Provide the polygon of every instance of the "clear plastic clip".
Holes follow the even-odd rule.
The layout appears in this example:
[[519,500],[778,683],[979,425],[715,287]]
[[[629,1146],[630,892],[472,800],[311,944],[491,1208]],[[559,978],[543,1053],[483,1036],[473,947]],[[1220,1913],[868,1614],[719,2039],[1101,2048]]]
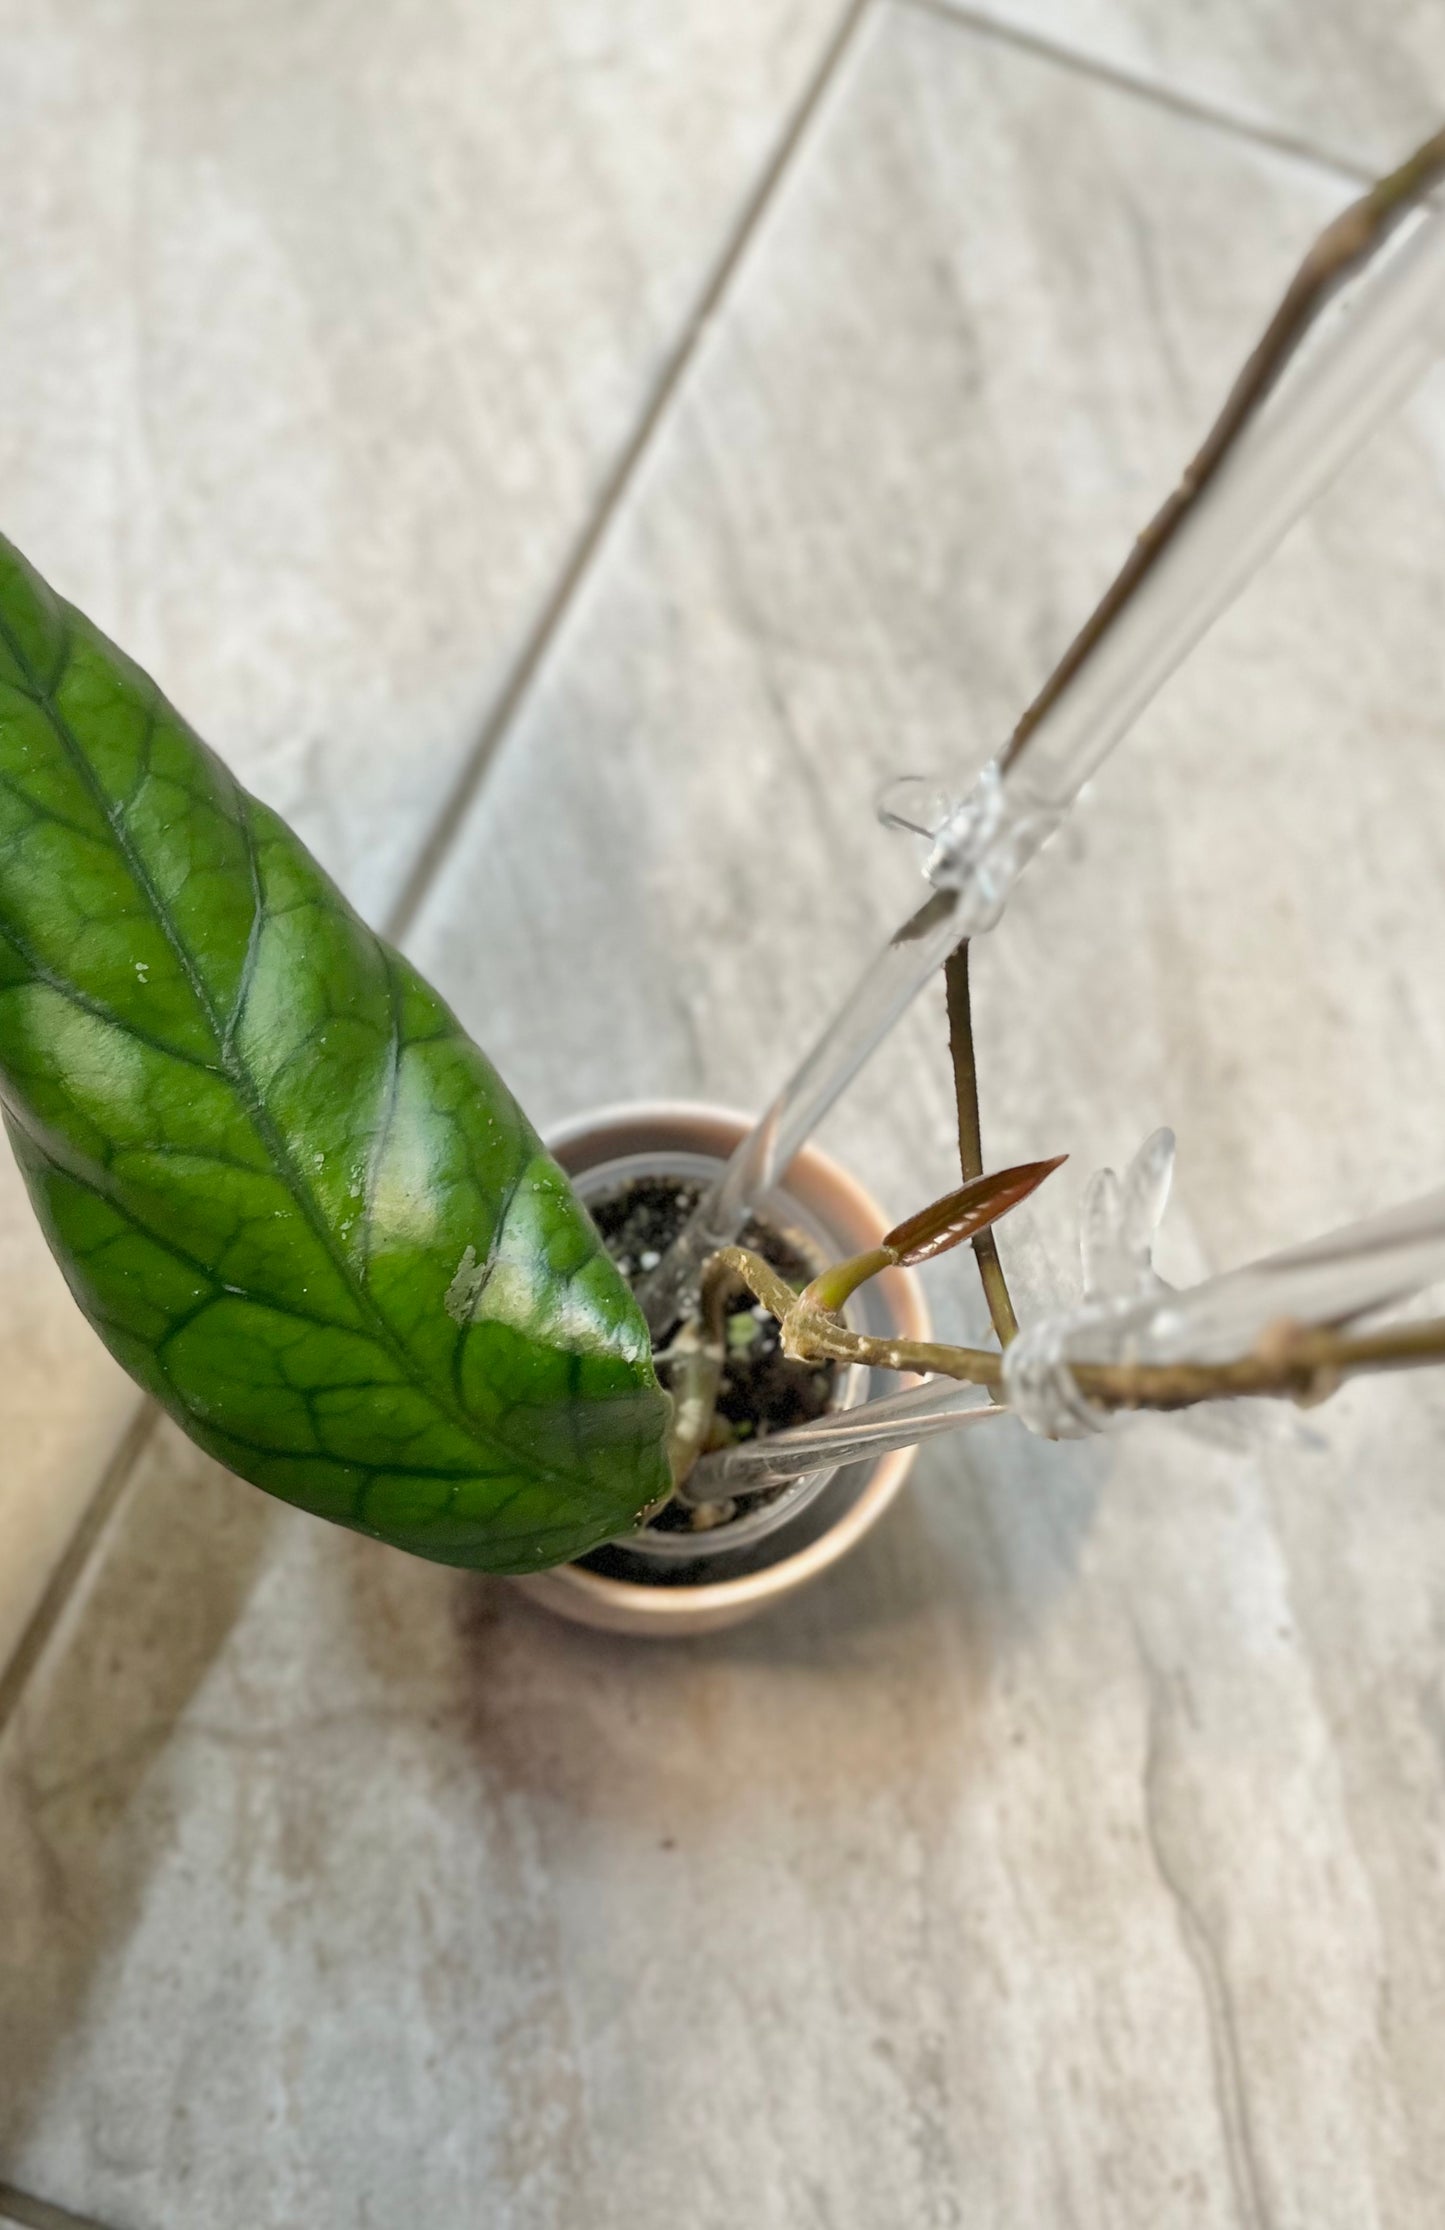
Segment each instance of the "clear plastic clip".
[[1050,1314],[1023,1330],[1004,1355],[1004,1380],[1010,1405],[1029,1429],[1051,1439],[1078,1437],[1106,1430],[1115,1418],[1086,1401],[1074,1378],[1070,1361],[1121,1362],[1137,1358],[1151,1321],[1174,1292],[1153,1268],[1153,1247],[1170,1192],[1175,1156],[1175,1133],[1162,1127],[1147,1138],[1121,1178],[1110,1168],[1097,1172],[1085,1196],[1080,1240],[1085,1292],[1079,1306]]
[[1063,820],[1063,809],[1050,807],[1025,792],[1014,778],[1006,780],[996,759],[985,765],[972,790],[960,799],[927,776],[904,776],[890,783],[878,798],[878,813],[883,825],[923,839],[923,873],[935,888],[960,892],[965,902],[960,934],[976,934],[996,925],[1018,875]]

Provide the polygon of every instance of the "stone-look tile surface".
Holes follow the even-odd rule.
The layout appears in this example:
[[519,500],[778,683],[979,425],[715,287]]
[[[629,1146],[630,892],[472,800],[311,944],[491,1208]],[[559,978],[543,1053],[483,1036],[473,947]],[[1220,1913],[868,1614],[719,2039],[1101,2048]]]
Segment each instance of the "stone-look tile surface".
[[0,2225],[6,2226],[6,2230],[107,2230],[107,2226],[100,2225],[11,2187],[0,2187]]
[[0,1672],[10,1659],[142,1397],[81,1319],[43,1240],[7,1145],[0,1149],[0,1337],[8,1361],[0,1389]]
[[331,0],[299,12],[280,0],[229,0],[200,11],[152,0],[82,21],[52,0],[4,0],[7,142],[18,191],[0,252],[0,332],[8,394],[0,447],[7,532],[149,668],[251,785],[288,816],[365,907],[384,906],[456,775],[529,621],[554,581],[840,11],[831,0],[748,0],[676,10],[653,0],[509,0],[487,9]]
[[[935,1455],[916,1495],[853,1565],[769,1623],[665,1653],[557,1627],[496,1584],[423,1567],[269,1505],[168,1437],[55,1658],[32,1688],[5,1747],[0,2139],[10,2174],[129,2230],[196,2223],[697,2225],[1068,2220],[1132,2224],[1421,2222],[1408,2151],[1429,2101],[1400,2099],[1375,2000],[1404,1960],[1434,1954],[1429,1916],[1403,1898],[1384,1929],[1370,1857],[1423,1871],[1442,1822],[1430,1758],[1382,1697],[1344,1744],[1358,1685],[1330,1694],[1318,1635],[1299,1630],[1262,1468],[1207,1456],[1178,1499],[1135,1471],[1106,1480],[1099,1459],[986,1451],[968,1478]],[[1384,1730],[1414,1775],[1397,1791],[1372,1747]],[[1330,1509],[1362,1548],[1345,1494]]]
[[[783,2229],[990,2222],[1428,2230],[1445,2170],[1445,1956],[1438,1932],[1445,1557],[1439,1388],[1398,1381],[1219,1446],[1155,1424],[1106,1444],[1048,1448],[1005,1426],[927,1451],[911,1496],[845,1570],[765,1623],[666,1653],[566,1631],[493,1584],[430,1570],[273,1507],[164,1435],[0,1745],[0,2174],[131,2230],[280,2221]],[[543,1120],[609,1095],[692,1091],[755,1100],[918,886],[867,815],[872,785],[903,766],[968,769],[992,746],[1171,475],[1336,187],[1325,177],[923,15],[893,12],[866,42],[771,222],[418,930],[414,945]],[[1373,445],[1181,677],[978,955],[991,1152],[1073,1151],[1006,1248],[1026,1295],[1062,1279],[1085,1172],[1171,1118],[1184,1144],[1167,1268],[1187,1276],[1435,1181],[1445,1024],[1430,993],[1443,931],[1445,407],[1437,391]],[[910,1207],[949,1176],[948,1094],[936,1014],[917,1017],[830,1129],[891,1206]],[[975,1318],[960,1267],[941,1264],[939,1317]]]
[[[977,0],[955,1],[968,22],[988,21],[1045,41],[1158,88],[1269,131],[1280,132],[1370,169],[1394,163],[1445,119],[1445,15],[1429,0],[1187,0]],[[946,8],[954,0],[923,0]]]
[[[651,391],[836,19],[836,0],[712,0],[680,10],[652,0],[510,0],[480,8],[407,0],[227,1],[200,10],[156,0],[78,12],[57,0],[0,0],[7,205],[0,241],[0,529],[146,666],[249,784],[285,813],[373,916],[394,896]],[[39,1236],[8,1152],[0,1150],[0,1664],[4,1661],[134,1401],[75,1312]]]

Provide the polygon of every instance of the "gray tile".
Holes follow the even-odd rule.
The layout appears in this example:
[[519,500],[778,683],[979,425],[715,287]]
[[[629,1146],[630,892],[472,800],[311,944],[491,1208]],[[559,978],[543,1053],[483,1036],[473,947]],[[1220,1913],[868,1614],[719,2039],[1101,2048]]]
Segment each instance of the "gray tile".
[[26,185],[5,234],[0,336],[9,393],[1,440],[8,529],[61,586],[125,641],[266,799],[293,818],[362,903],[376,910],[391,895],[673,344],[840,11],[831,0],[694,7],[506,4],[483,9],[331,0],[301,13],[274,0],[193,10],[157,0],[83,24],[48,0],[4,0],[21,89],[7,103],[13,166]]
[[[765,1623],[664,1653],[553,1626],[501,1586],[428,1569],[270,1505],[164,1435],[0,1745],[0,2174],[120,2224],[491,2222],[508,2229],[1024,2221],[1427,2230],[1444,2171],[1438,1637],[1445,1619],[1439,1389],[1378,1385],[1224,1447],[1157,1424],[1100,1445],[1047,1448],[1006,1427],[929,1450],[910,1498],[848,1567]],[[904,766],[969,769],[995,741],[1164,485],[1335,188],[1321,175],[917,14],[895,12],[868,39],[722,318],[416,934],[415,946],[544,1120],[603,1096],[688,1091],[755,1101],[917,887],[911,862],[868,818],[873,784]],[[1445,925],[1440,678],[1445,401],[1437,390],[1373,445],[1169,692],[978,956],[986,1129],[995,1157],[1068,1146],[1075,1158],[1007,1239],[1025,1296],[1063,1279],[1084,1174],[1168,1117],[1183,1139],[1170,1268],[1186,1275],[1430,1182],[1445,1040],[1427,993]],[[947,1085],[935,1012],[859,1082],[831,1135],[890,1205],[915,1206],[951,1169]],[[939,1264],[941,1319],[976,1318],[961,1269]]]
[[0,2225],[7,2226],[7,2230],[107,2230],[107,2226],[100,2225],[11,2187],[0,2185]]
[[[1118,1511],[1076,1568],[1094,1501],[1087,1480],[1050,1481],[1027,1514],[1011,1510],[1016,1481],[983,1475],[962,1494],[946,1469],[852,1569],[771,1624],[666,1655],[553,1627],[499,1585],[430,1570],[267,1505],[168,1438],[70,1632],[9,1734],[1,1815],[6,1880],[0,2141],[9,2171],[122,2224],[438,2222],[661,2224],[923,2221],[978,2214],[1045,2220],[1062,2193],[1094,2206],[1104,2129],[1118,2127],[1119,2222],[1156,2222],[1181,2190],[1194,2221],[1232,2220],[1229,2160],[1212,2091],[1210,2026],[1172,1900],[1159,1889],[1139,1779],[1151,1738],[1136,1646],[1110,1571]],[[1200,1793],[1199,1734],[1165,1689],[1161,1811],[1190,1869],[1202,1817],[1265,1803],[1258,1744]],[[1356,1883],[1316,1879],[1308,1854],[1274,1905],[1287,1945],[1252,1952],[1266,1987],[1321,1928],[1352,1919]],[[1201,1702],[1207,1733],[1244,1699],[1234,1632]],[[1295,1671],[1268,1687],[1266,1730],[1293,1740]],[[1156,1508],[1141,1530],[1167,1580],[1172,1520]],[[1124,1523],[1137,1572],[1141,1528]]]
[[1188,0],[980,0],[921,0],[956,12],[971,26],[993,23],[1256,129],[1284,134],[1373,170],[1392,164],[1440,124],[1445,108],[1445,20],[1431,0]]
[[[58,0],[0,0],[9,199],[0,244],[0,528],[147,666],[247,782],[287,814],[373,915],[389,904],[457,777],[840,14],[839,0],[712,0],[680,10],[653,0],[501,0],[481,9],[413,0],[328,0],[300,11],[274,0],[73,10]],[[0,1665],[5,1659],[133,1406],[133,1393],[80,1322],[38,1235],[8,1153],[0,1148],[0,1447]]]
[[[822,159],[794,183],[640,490],[418,924],[412,945],[543,1122],[610,1097],[688,1089],[755,1105],[919,890],[912,855],[871,816],[877,786],[905,769],[969,775],[1003,736],[1192,449],[1309,237],[1339,203],[1340,186],[1308,166],[1220,136],[904,9],[866,53]],[[1177,1267],[1218,1265],[1428,1183],[1445,1023],[1422,992],[1445,918],[1436,833],[1445,778],[1435,646],[1445,602],[1440,381],[1359,460],[1165,694],[978,959],[986,1112],[998,1157],[1069,1148],[1076,1159],[1025,1216],[1065,1247],[1087,1172],[1168,1118],[1182,1130]],[[949,1089],[935,1008],[863,1077],[829,1132],[900,1212],[948,1181]],[[1048,181],[1033,174],[1038,144],[1054,152]]]
[[0,1149],[0,1337],[7,1360],[0,1388],[0,1673],[6,1666],[60,1561],[141,1398],[80,1317],[41,1234],[7,1145]]

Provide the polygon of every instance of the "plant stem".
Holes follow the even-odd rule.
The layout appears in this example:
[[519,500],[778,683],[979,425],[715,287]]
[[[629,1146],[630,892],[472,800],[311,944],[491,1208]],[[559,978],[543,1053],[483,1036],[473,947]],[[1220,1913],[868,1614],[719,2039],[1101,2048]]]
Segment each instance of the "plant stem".
[[674,1367],[675,1417],[668,1448],[672,1479],[672,1498],[693,1511],[719,1508],[723,1499],[690,1483],[711,1434],[727,1356],[727,1304],[730,1294],[747,1283],[732,1264],[715,1257],[705,1269],[699,1296],[699,1320],[684,1328],[680,1356]]
[[[955,948],[944,965],[950,1051],[955,1087],[960,1165],[965,1181],[978,1177],[983,1169],[980,1111],[972,1022],[969,965],[970,942],[965,938]],[[972,1242],[989,1313],[1001,1347],[1007,1347],[1018,1334],[1018,1323],[1005,1277],[993,1228],[978,1234]]]
[[[1174,1410],[1212,1399],[1273,1396],[1304,1402],[1322,1399],[1347,1377],[1367,1371],[1418,1367],[1445,1361],[1445,1318],[1357,1336],[1282,1320],[1266,1328],[1246,1355],[1218,1363],[1107,1364],[1078,1361],[1067,1365],[1082,1394],[1102,1409]],[[916,1340],[892,1340],[861,1334],[843,1325],[787,1283],[767,1262],[746,1249],[731,1247],[720,1251],[707,1266],[708,1291],[737,1279],[780,1321],[785,1353],[802,1360],[837,1359],[952,1378],[999,1392],[1003,1382],[1002,1357],[989,1350]]]
[[1171,1411],[1215,1399],[1265,1396],[1291,1399],[1306,1406],[1329,1397],[1345,1379],[1368,1372],[1420,1367],[1445,1362],[1445,1318],[1358,1336],[1282,1322],[1266,1331],[1250,1354],[1218,1364],[1113,1365],[1070,1363],[1070,1372],[1084,1397],[1107,1409]]
[[996,1352],[913,1340],[897,1340],[862,1334],[844,1325],[811,1298],[796,1291],[757,1254],[732,1245],[717,1252],[708,1264],[704,1283],[727,1273],[738,1277],[782,1326],[784,1353],[794,1360],[834,1359],[869,1364],[880,1368],[943,1375],[994,1388],[1001,1382],[1002,1362]]
[[701,1327],[690,1327],[691,1343],[680,1350],[673,1374],[673,1420],[668,1442],[669,1465],[675,1494],[681,1490],[697,1461],[712,1425],[725,1361],[725,1350],[722,1332],[715,1330],[710,1316],[705,1318]]
[[[1131,1409],[1184,1407],[1210,1399],[1265,1395],[1286,1396],[1304,1404],[1325,1398],[1345,1377],[1368,1371],[1398,1369],[1445,1361],[1445,1319],[1350,1339],[1282,1324],[1256,1343],[1256,1353],[1231,1365],[1204,1367],[1185,1365],[1129,1369],[1113,1366],[1075,1366],[1076,1379],[1100,1405]],[[1010,1414],[989,1400],[971,1400],[962,1388],[941,1388],[935,1379],[884,1398],[701,1460],[687,1499],[715,1498],[778,1484],[837,1463],[875,1458],[928,1438]]]
[[811,1281],[799,1298],[810,1302],[825,1313],[834,1313],[842,1309],[854,1291],[884,1270],[897,1265],[898,1255],[890,1246],[881,1245],[835,1263]]

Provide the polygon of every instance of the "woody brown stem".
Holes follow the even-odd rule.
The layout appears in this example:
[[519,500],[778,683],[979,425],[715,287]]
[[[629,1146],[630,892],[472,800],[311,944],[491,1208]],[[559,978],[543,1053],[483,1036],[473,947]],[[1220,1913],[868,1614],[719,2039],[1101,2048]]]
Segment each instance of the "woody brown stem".
[[914,1340],[893,1340],[862,1334],[844,1325],[806,1293],[800,1294],[760,1257],[746,1249],[734,1246],[722,1249],[709,1260],[705,1281],[735,1275],[781,1323],[784,1352],[796,1360],[830,1359],[866,1363],[882,1368],[940,1374],[994,1387],[1001,1381],[1001,1358],[993,1352]]
[[1291,1399],[1306,1405],[1326,1398],[1348,1378],[1368,1372],[1420,1367],[1445,1361],[1445,1319],[1356,1336],[1284,1322],[1268,1329],[1249,1354],[1222,1364],[1119,1365],[1073,1364],[1069,1369],[1084,1397],[1108,1409],[1176,1410],[1208,1400],[1259,1396]]
[[[1174,1411],[1218,1398],[1275,1397],[1306,1404],[1324,1399],[1346,1379],[1366,1372],[1408,1368],[1445,1362],[1445,1318],[1356,1336],[1284,1322],[1270,1328],[1247,1355],[1222,1363],[1125,1364],[1073,1363],[1068,1366],[1082,1395],[1100,1409]],[[942,1376],[985,1387],[998,1399],[1005,1398],[1002,1358],[991,1351],[932,1342],[876,1338],[852,1331],[795,1291],[769,1264],[747,1250],[730,1246],[711,1259],[709,1277],[740,1280],[781,1322],[785,1352],[801,1360],[835,1359]]]
[[[965,1181],[980,1176],[983,1167],[977,1069],[972,1023],[968,941],[964,939],[944,964],[950,1052],[955,1088],[960,1164]],[[993,1229],[977,1234],[972,1243],[989,1312],[1001,1347],[1008,1347],[1019,1329]]]

